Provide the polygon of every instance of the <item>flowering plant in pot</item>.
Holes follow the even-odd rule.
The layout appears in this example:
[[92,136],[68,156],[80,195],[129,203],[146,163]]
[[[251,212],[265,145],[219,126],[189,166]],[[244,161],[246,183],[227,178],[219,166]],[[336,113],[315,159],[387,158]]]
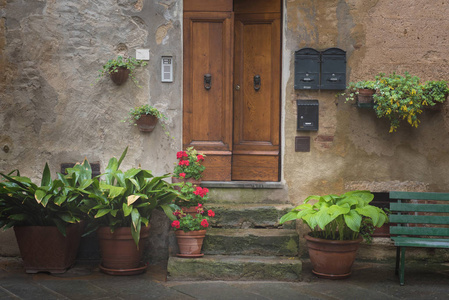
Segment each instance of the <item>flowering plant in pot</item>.
[[209,220],[215,216],[215,212],[211,210],[206,210],[202,204],[198,203],[199,204],[195,207],[196,213],[195,217],[186,213],[182,210],[176,210],[173,214],[178,219],[171,222],[171,225],[174,230],[178,242],[179,252],[178,256],[183,257],[202,257],[201,250],[206,231],[209,226]]
[[168,175],[154,177],[150,171],[137,168],[131,168],[125,171],[118,169],[127,152],[127,147],[118,161],[115,157],[110,159],[104,174],[100,175],[103,179],[95,178],[93,187],[90,191],[88,204],[91,221],[88,226],[90,232],[97,230],[102,254],[102,263],[100,267],[105,273],[116,275],[125,275],[141,273],[147,267],[141,263],[141,259],[143,248],[142,240],[149,236],[149,220],[154,209],[159,208],[163,209],[168,217],[173,218],[172,202],[179,194],[171,185],[164,180]]
[[[322,196],[313,195],[306,198],[303,204],[299,205],[283,216],[279,219],[281,224],[288,221],[300,219],[310,228],[311,232],[305,235],[309,250],[309,254],[312,264],[314,273],[320,277],[337,279],[348,277],[351,273],[351,268],[354,261],[359,243],[363,240],[360,235],[362,219],[367,217],[372,223],[373,227],[380,227],[389,219],[382,209],[368,204],[373,200],[374,196],[370,191],[351,191],[340,195],[333,195],[333,194]],[[330,247],[335,247],[337,252],[330,252]],[[317,201],[313,204],[309,203],[311,201]]]
[[63,273],[74,264],[83,228],[81,221],[86,217],[83,207],[85,191],[92,183],[90,166],[85,163],[69,168],[69,174],[65,175],[58,173],[58,179],[53,180],[48,165],[46,163],[42,176],[40,185],[34,183],[30,178],[21,176],[18,169],[6,175],[0,172],[3,179],[0,183],[0,228],[6,229],[13,227],[15,232],[25,269],[27,273],[34,273],[44,271],[52,273]]
[[181,208],[186,212],[186,208],[191,208],[200,204],[203,205],[206,203],[209,198],[209,188],[203,188],[199,186],[193,185],[189,182],[182,185],[180,192],[180,197],[176,198],[174,203]]
[[125,58],[119,55],[116,59],[111,59],[107,61],[99,71],[98,80],[104,76],[109,75],[111,79],[115,84],[120,85],[127,81],[128,75],[138,87],[141,87],[138,82],[134,76],[133,72],[137,66],[144,66],[148,63],[144,61],[139,61],[132,57]]
[[185,151],[181,151],[177,152],[177,157],[178,161],[174,169],[173,177],[183,180],[192,179],[197,181],[201,179],[203,171],[205,170],[205,166],[202,165],[203,160],[204,162],[205,155],[196,151],[193,147],[189,147]]

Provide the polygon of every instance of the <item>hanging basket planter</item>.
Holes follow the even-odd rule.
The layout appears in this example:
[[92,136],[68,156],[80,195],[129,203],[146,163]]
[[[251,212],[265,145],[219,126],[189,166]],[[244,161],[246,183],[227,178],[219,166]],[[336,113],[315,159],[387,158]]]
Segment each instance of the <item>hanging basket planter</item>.
[[129,76],[130,72],[130,70],[124,67],[117,67],[115,71],[111,69],[109,74],[112,81],[117,85],[121,85],[126,82]]
[[357,106],[361,108],[373,108],[374,104],[373,94],[374,95],[375,94],[375,90],[371,89],[358,89],[357,102]]
[[141,115],[139,119],[135,120],[135,122],[139,130],[143,132],[152,132],[157,124],[158,120],[158,119],[156,116],[152,115]]

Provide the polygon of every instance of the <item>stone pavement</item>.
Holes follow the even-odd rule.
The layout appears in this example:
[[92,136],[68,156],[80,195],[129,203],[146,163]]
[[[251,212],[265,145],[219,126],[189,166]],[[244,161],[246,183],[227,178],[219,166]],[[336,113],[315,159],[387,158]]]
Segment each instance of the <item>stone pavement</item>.
[[16,258],[0,258],[0,299],[78,299],[82,300],[99,299],[218,299],[244,300],[249,299],[387,299],[449,299],[449,264],[428,264],[424,262],[408,264],[406,269],[405,286],[401,287],[394,273],[394,262],[382,263],[356,262],[352,276],[345,280],[332,280],[320,279],[312,275],[310,263],[306,260],[303,265],[302,280],[295,282],[256,281],[198,281],[194,282],[184,281],[166,281],[166,275],[165,268],[161,266],[150,266],[146,274],[131,276],[112,276],[101,273],[96,265],[79,263],[65,274],[56,276],[43,273],[31,275],[24,272],[21,265],[21,260]]

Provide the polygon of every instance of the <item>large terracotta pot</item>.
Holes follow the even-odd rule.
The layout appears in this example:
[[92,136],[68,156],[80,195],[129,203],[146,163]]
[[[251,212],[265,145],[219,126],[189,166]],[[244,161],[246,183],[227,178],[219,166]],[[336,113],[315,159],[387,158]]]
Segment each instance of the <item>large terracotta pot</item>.
[[175,233],[178,242],[179,252],[178,256],[183,257],[200,257],[204,255],[201,252],[202,247],[204,238],[206,234],[206,230],[191,231],[185,232],[182,230],[176,230]]
[[65,237],[60,233],[56,226],[19,226],[13,227],[26,273],[49,272],[54,274],[63,273],[69,268],[74,265],[78,250],[83,229],[83,225],[79,223],[67,226]]
[[124,67],[119,67],[115,70],[118,72],[113,72],[109,73],[110,75],[111,80],[117,85],[120,85],[126,82],[129,76],[130,70]]
[[312,237],[308,234],[304,236],[307,241],[308,250],[313,269],[312,272],[321,278],[340,279],[346,278],[350,276],[353,263],[356,257],[356,255],[360,242],[363,240],[361,236],[355,240],[346,240],[342,241],[338,240],[329,240]]
[[143,132],[152,132],[154,129],[158,121],[158,119],[156,116],[152,115],[148,115],[144,114],[145,115],[141,115],[139,119],[135,120],[135,122],[139,130]]
[[97,235],[99,240],[101,256],[101,262],[100,269],[104,272],[113,275],[129,275],[142,273],[146,269],[146,265],[142,263],[142,256],[146,239],[149,237],[149,226],[141,228],[139,247],[137,247],[131,234],[131,227],[124,227],[116,228],[112,234],[109,227],[100,227],[97,231]]

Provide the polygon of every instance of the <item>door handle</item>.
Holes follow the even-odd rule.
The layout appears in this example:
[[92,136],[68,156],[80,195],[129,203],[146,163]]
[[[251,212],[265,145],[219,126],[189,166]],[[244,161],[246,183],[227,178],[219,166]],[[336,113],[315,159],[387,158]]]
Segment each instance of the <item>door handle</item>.
[[261,80],[260,75],[255,75],[253,79],[254,83],[254,88],[256,92],[260,90],[261,86]]
[[204,87],[206,90],[210,90],[211,88],[211,74],[205,74],[204,77]]

